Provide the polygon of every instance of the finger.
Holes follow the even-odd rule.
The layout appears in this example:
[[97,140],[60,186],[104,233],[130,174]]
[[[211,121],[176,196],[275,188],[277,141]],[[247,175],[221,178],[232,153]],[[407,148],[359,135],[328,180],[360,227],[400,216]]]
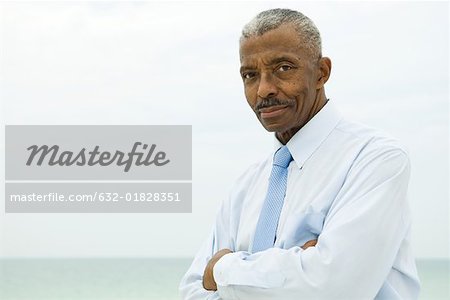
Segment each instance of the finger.
[[305,250],[310,247],[312,247],[316,245],[317,244],[317,240],[311,240],[307,242],[301,247],[301,248]]

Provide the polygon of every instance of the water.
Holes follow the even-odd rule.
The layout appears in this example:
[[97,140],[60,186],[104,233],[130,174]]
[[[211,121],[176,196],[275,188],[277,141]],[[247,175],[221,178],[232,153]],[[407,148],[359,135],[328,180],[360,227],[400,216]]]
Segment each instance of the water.
[[[0,299],[5,300],[38,300],[99,299],[123,299],[132,300],[136,299],[171,300],[179,299],[177,288],[180,279],[190,264],[191,259],[153,259],[149,258],[141,259],[16,259],[0,260]],[[417,262],[422,283],[421,299],[439,300],[450,299],[449,288],[450,283],[449,272],[449,261],[437,260],[422,260]]]
[[0,286],[0,299],[4,300],[23,299],[37,300],[64,299],[147,299],[170,300],[179,299],[177,289],[180,280],[190,263],[189,259],[13,259],[1,261]]

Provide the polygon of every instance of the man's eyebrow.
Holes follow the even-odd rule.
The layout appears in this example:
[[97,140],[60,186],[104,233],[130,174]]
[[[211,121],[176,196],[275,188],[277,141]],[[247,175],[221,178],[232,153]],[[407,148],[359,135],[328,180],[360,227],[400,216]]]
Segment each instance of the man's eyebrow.
[[[278,64],[278,63],[287,61],[288,62],[295,63],[296,60],[300,60],[301,59],[289,56],[280,56],[282,57],[277,57],[273,58],[268,61],[268,65]],[[250,69],[254,69],[256,68],[252,65],[242,65],[240,68],[240,72],[242,72],[244,70]]]
[[255,68],[249,65],[243,65],[240,67],[240,71],[242,74],[242,71],[252,69],[253,69]]
[[270,60],[269,63],[270,64],[275,64],[286,61],[290,62],[294,62],[296,59],[294,57],[282,56],[281,57],[277,57]]

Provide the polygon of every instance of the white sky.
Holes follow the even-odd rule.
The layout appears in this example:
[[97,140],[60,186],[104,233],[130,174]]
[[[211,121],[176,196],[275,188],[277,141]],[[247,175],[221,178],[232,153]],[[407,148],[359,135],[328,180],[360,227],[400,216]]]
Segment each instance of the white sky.
[[[333,73],[327,85],[327,96],[333,100],[345,115],[388,132],[400,139],[410,151],[413,169],[410,187],[410,199],[414,219],[413,234],[415,252],[418,257],[449,257],[449,103],[448,92],[449,44],[448,3],[402,2],[272,2],[169,3],[151,2],[1,2],[0,7],[0,70],[1,124],[193,124],[193,214],[7,214],[0,212],[0,256],[50,257],[111,256],[193,256],[210,230],[219,201],[227,197],[232,181],[253,162],[266,156],[272,145],[272,135],[264,131],[246,104],[239,75],[238,42],[241,27],[261,10],[276,7],[288,7],[302,11],[315,22],[322,34],[325,55],[333,60]],[[4,130],[1,130],[1,165],[4,171]],[[4,186],[0,185],[1,207],[4,200]]]

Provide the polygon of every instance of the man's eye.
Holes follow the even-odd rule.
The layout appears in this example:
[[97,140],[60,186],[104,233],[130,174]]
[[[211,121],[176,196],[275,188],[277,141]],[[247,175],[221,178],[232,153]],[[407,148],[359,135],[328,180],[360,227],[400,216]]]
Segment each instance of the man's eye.
[[285,72],[286,71],[293,69],[291,66],[287,65],[283,65],[279,67],[278,70],[279,71]]
[[242,74],[242,78],[245,79],[250,79],[256,76],[256,73],[254,72],[246,72]]

